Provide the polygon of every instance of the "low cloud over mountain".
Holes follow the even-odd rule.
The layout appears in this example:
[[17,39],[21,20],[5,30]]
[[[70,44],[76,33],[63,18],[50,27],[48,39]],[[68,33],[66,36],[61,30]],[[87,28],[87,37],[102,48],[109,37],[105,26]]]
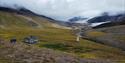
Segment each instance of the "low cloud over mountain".
[[119,13],[125,12],[125,0],[8,0],[10,1],[6,0],[0,0],[0,6],[5,7],[9,7],[17,9],[21,7],[23,7],[29,10],[31,10],[31,11],[41,15],[43,15],[59,20],[66,21],[70,18],[77,16],[83,16],[87,18],[91,18],[97,16],[98,16],[104,12],[108,12],[111,16],[112,15]]

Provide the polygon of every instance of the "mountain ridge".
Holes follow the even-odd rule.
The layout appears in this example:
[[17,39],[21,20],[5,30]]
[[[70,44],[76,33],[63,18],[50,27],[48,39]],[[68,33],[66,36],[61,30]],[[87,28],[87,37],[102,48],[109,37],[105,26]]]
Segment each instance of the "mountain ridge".
[[[14,22],[16,26],[16,24],[19,24],[15,22],[15,21],[16,21],[20,23],[22,23],[22,25],[20,24],[18,25],[23,26],[24,26],[25,23],[25,26],[36,26],[41,24],[41,26],[44,25],[48,27],[53,27],[60,28],[69,29],[69,27],[66,27],[69,25],[66,26],[64,22],[64,24],[61,22],[60,22],[48,17],[40,15],[38,15],[32,12],[31,11],[24,8],[21,8],[20,10],[3,7],[0,7],[0,12],[1,10],[0,15],[1,13],[0,17],[1,16],[0,20],[1,19],[0,23],[2,24],[1,26],[0,27],[4,27],[2,26],[3,25],[8,23],[7,22],[9,23],[12,22],[13,21],[13,26],[12,23],[11,24],[13,27],[14,25]],[[10,19],[13,17],[15,19]],[[2,15],[5,14],[7,15]],[[3,24],[1,23],[5,23]],[[9,19],[11,20],[8,20]]]
[[44,17],[48,19],[55,20],[53,19],[52,18],[41,15],[39,15],[27,9],[22,7],[23,8],[15,9],[7,7],[1,7],[0,5],[0,11],[3,11],[15,13],[25,15],[32,15],[42,17]]

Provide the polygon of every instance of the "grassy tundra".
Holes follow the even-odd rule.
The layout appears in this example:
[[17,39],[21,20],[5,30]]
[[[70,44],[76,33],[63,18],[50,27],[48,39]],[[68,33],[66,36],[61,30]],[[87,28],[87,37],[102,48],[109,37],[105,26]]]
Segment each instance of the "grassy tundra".
[[[19,43],[22,43],[22,39],[27,36],[32,35],[39,37],[40,41],[36,44],[31,46],[37,47],[41,49],[45,48],[55,50],[53,51],[60,52],[64,52],[69,54],[74,55],[80,58],[93,59],[102,59],[106,60],[107,59],[117,62],[122,62],[124,63],[125,59],[125,55],[121,49],[105,45],[97,43],[93,41],[84,39],[80,39],[80,42],[76,42],[75,39],[76,38],[75,35],[73,35],[71,30],[57,27],[53,26],[54,25],[59,25],[50,21],[52,20],[50,20],[45,18],[41,18],[36,16],[31,16],[19,15],[15,13],[12,13],[0,11],[0,38],[4,39],[6,43],[7,42],[13,37],[15,37],[17,38]],[[95,36],[97,37],[105,34],[105,32],[97,31],[99,32],[92,32],[87,35],[93,36]],[[4,49],[2,45],[0,45],[0,49],[2,50],[2,48]],[[2,62],[1,58],[3,58],[3,56],[0,56],[0,62]],[[120,37],[118,37],[121,39],[124,39]],[[8,62],[4,61],[2,61],[6,63]],[[26,50],[28,49],[23,49]],[[34,51],[36,50],[31,50]],[[62,25],[61,27],[63,27]]]

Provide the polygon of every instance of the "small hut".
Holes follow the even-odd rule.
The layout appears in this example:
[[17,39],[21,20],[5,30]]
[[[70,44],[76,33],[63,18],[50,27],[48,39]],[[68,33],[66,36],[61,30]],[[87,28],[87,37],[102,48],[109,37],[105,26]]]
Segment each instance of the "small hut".
[[35,36],[29,36],[25,38],[24,37],[24,42],[30,44],[36,44],[38,42],[38,38]]

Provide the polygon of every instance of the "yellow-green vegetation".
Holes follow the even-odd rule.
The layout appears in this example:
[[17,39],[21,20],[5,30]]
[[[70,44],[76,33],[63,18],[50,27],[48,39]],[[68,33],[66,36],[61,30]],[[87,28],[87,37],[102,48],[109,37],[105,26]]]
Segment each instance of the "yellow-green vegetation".
[[98,31],[88,31],[87,34],[87,36],[92,37],[98,37],[106,35],[106,33]]
[[110,34],[110,36],[113,36],[111,37],[119,41],[125,42],[125,25],[119,25],[117,26],[108,27],[102,28],[96,29],[96,30],[106,33]]
[[[121,60],[125,60],[124,57],[125,59],[125,54],[123,54],[123,52],[119,49],[104,45],[91,41],[83,39],[80,40],[80,42],[76,42],[75,39],[76,39],[75,35],[73,35],[71,31],[66,29],[61,29],[52,27],[51,24],[54,24],[48,21],[50,20],[44,18],[44,19],[39,17],[33,16],[35,17],[31,16],[28,16],[33,19],[34,19],[35,23],[39,24],[41,25],[40,29],[39,27],[34,28],[34,26],[29,26],[31,25],[28,23],[27,23],[27,19],[24,18],[20,16],[17,17],[17,15],[4,12],[0,12],[0,23],[3,23],[1,24],[0,25],[0,38],[4,38],[7,41],[13,37],[16,37],[18,40],[18,42],[22,42],[23,38],[28,36],[31,35],[37,36],[40,40],[38,44],[37,44],[33,46],[37,46],[41,48],[45,48],[54,49],[56,51],[66,52],[69,53],[74,54],[79,57],[85,58],[100,59],[98,58],[104,59]],[[97,37],[104,35],[105,35],[105,33],[96,31],[92,31],[94,32],[89,32],[88,35],[94,37],[96,36]],[[28,26],[27,24],[28,24],[29,24]]]
[[[82,40],[78,43],[79,42],[75,42],[75,36],[73,35],[72,34],[70,30],[60,29],[54,28],[50,28],[52,29],[42,29],[44,30],[40,29],[42,30],[38,29],[15,29],[14,31],[12,30],[2,30],[0,33],[0,37],[1,37],[8,40],[8,42],[10,38],[15,37],[19,40],[17,41],[20,42],[22,41],[24,37],[31,35],[38,36],[40,40],[40,42],[34,46],[37,46],[41,48],[48,48],[60,51],[74,54],[80,57],[87,58],[92,58],[96,59],[99,58],[108,59],[106,58],[115,59],[122,59],[122,61],[125,57],[123,53],[119,49],[103,45],[90,41],[81,39]],[[111,54],[113,55],[108,55]]]
[[119,36],[117,36],[113,37],[117,39],[125,42],[125,36],[123,35]]

